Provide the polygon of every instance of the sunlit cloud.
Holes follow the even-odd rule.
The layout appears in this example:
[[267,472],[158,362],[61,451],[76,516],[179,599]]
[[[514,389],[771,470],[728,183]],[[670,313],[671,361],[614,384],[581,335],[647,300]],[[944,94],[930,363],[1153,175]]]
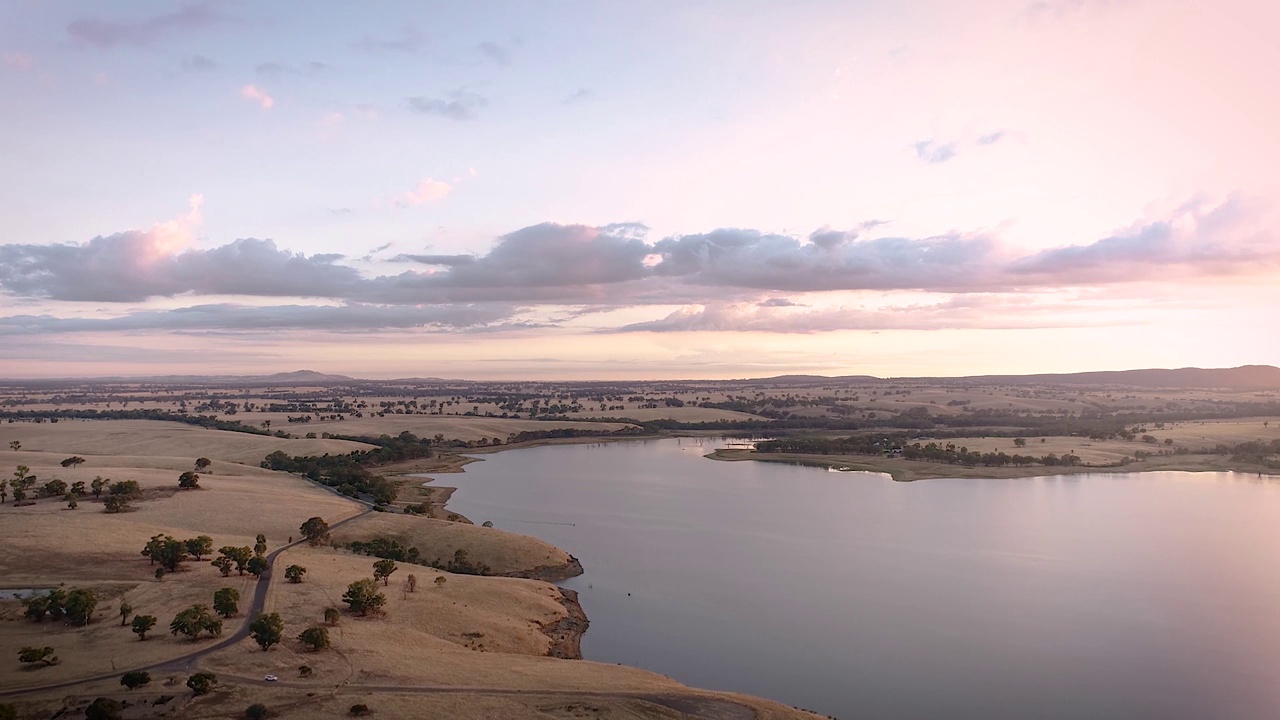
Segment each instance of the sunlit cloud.
[[402,206],[415,206],[440,200],[446,197],[455,188],[449,183],[431,178],[425,178],[415,187],[398,198],[397,203]]
[[102,48],[108,48],[120,45],[147,45],[167,35],[197,30],[228,22],[235,19],[216,8],[214,3],[203,2],[186,5],[172,12],[159,14],[134,20],[113,20],[98,18],[85,18],[74,20],[67,25],[67,32],[75,41]]
[[240,92],[242,98],[251,101],[256,102],[264,109],[271,109],[275,102],[273,98],[263,90],[255,85],[251,84],[243,87]]
[[15,51],[3,53],[3,64],[7,67],[23,70],[31,69],[35,65],[35,61],[33,57],[26,53]]

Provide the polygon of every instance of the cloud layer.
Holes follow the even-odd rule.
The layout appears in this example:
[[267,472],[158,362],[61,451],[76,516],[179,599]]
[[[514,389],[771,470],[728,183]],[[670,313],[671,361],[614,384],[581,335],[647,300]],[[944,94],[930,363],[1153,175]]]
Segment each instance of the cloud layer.
[[[1181,206],[1165,217],[1136,223],[1094,242],[1020,254],[991,235],[956,233],[922,238],[864,237],[882,223],[868,223],[848,231],[821,229],[804,238],[733,227],[648,241],[646,227],[636,224],[593,226],[542,223],[501,236],[484,255],[401,253],[386,262],[408,268],[393,274],[365,275],[340,255],[293,253],[266,239],[246,238],[208,249],[194,248],[190,228],[199,221],[199,197],[194,197],[192,214],[166,225],[96,237],[83,244],[0,244],[0,293],[30,301],[135,303],[158,297],[315,298],[342,303],[339,307],[294,305],[272,308],[206,305],[179,311],[137,312],[110,320],[71,320],[34,316],[5,319],[6,332],[45,330],[197,328],[221,324],[236,327],[476,327],[509,320],[517,305],[612,307],[683,304],[703,306],[698,310],[682,310],[662,320],[626,326],[630,330],[757,329],[875,327],[874,317],[894,317],[882,311],[802,309],[806,303],[773,295],[834,291],[920,291],[964,296],[1275,271],[1280,265],[1280,246],[1265,229],[1259,209],[1237,197],[1218,204],[1199,199]],[[412,193],[422,203],[444,192],[429,181]]]

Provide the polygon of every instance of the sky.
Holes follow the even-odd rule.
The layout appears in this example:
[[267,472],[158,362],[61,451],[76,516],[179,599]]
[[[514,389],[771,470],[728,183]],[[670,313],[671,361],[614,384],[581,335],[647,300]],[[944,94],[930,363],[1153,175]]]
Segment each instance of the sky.
[[569,379],[728,378],[800,373],[931,376],[1280,363],[1280,132],[1278,4],[1265,0],[954,0],[275,3],[7,0],[0,16],[0,378],[272,372],[304,368],[371,378]]

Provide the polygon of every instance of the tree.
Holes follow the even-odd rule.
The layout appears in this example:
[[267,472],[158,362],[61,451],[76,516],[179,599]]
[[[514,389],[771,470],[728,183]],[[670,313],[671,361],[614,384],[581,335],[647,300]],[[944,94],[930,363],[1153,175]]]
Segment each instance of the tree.
[[211,561],[211,564],[220,570],[222,576],[227,577],[230,573],[234,566],[234,561],[230,558],[226,556],[221,556]]
[[1014,443],[1016,447],[1025,447],[1027,443],[1025,438],[1018,437],[1014,439]]
[[295,564],[287,567],[285,571],[285,578],[291,583],[297,584],[302,582],[302,578],[306,574],[307,570],[305,567]]
[[373,574],[375,579],[382,579],[385,587],[389,582],[389,576],[398,569],[396,564],[393,560],[387,559],[380,559],[373,564]]
[[14,472],[14,478],[10,482],[13,492],[15,506],[26,499],[28,491],[34,484],[36,480],[35,476],[30,474],[30,467],[23,465],[18,465]]
[[45,497],[53,497],[67,494],[68,488],[67,483],[60,479],[55,478],[44,483],[40,489],[40,494]]
[[86,720],[120,720],[123,707],[120,702],[110,698],[102,697],[98,697],[85,709],[85,716]]
[[40,663],[46,667],[58,664],[59,659],[55,654],[54,648],[49,646],[39,647],[27,646],[20,649],[18,653],[20,663],[33,664]]
[[308,541],[312,545],[318,545],[329,537],[329,528],[326,522],[320,517],[312,517],[305,521],[300,527],[300,532]]
[[121,625],[122,627],[126,625],[131,614],[132,614],[133,610],[132,606],[126,601],[122,599],[118,609],[118,613],[121,618]]
[[18,720],[17,711],[15,706],[11,704],[0,704],[0,720]]
[[183,634],[194,640],[203,632],[208,632],[211,636],[221,635],[222,621],[213,616],[208,606],[200,605],[194,605],[177,614],[169,626],[173,635]]
[[197,696],[201,696],[209,693],[218,682],[216,675],[209,672],[199,672],[189,676],[186,683],[187,687],[192,690],[193,694]]
[[270,566],[269,562],[261,555],[254,555],[247,561],[247,571],[255,577],[261,577]]
[[184,540],[186,552],[194,557],[196,561],[201,561],[203,556],[212,553],[212,537],[205,535],[201,535],[195,538]]
[[302,665],[298,667],[300,677],[309,677],[313,674],[313,670],[310,666],[306,665]]
[[69,493],[63,498],[67,503],[67,508],[73,510],[78,508],[78,502],[76,498],[73,494]]
[[304,645],[313,651],[317,651],[329,647],[330,641],[327,628],[320,626],[313,626],[303,631],[299,634],[297,639]]
[[65,468],[73,468],[85,462],[84,458],[77,456],[72,456],[61,461],[61,466]]
[[206,457],[201,457],[197,459],[196,458],[194,466],[197,471],[203,471],[211,465],[210,459]]
[[371,711],[367,705],[362,703],[358,703],[351,706],[349,710],[349,715],[358,717],[368,715]]
[[253,550],[255,555],[262,555],[266,552],[267,546],[265,535],[259,533],[256,537],[255,543]]
[[0,479],[0,503],[7,501],[9,482],[7,479]]
[[[251,705],[244,711],[244,715],[247,720],[263,720],[271,716],[271,712],[264,704],[256,703]],[[264,421],[268,423],[271,421]]]
[[213,608],[215,612],[225,618],[228,618],[238,613],[238,608],[239,594],[236,589],[227,587],[215,591],[213,598]]
[[324,621],[331,626],[337,624],[340,618],[340,613],[338,609],[333,607],[329,607],[324,610]]
[[362,616],[378,610],[386,603],[385,595],[378,591],[374,579],[366,578],[351,583],[342,597],[343,601],[348,604],[352,612]]
[[97,603],[97,599],[93,591],[88,589],[73,589],[68,593],[64,606],[66,618],[71,625],[85,625],[90,622]]
[[142,496],[142,492],[140,486],[137,481],[130,480],[112,482],[108,488],[108,494],[127,497],[130,499],[136,499]]
[[105,479],[100,476],[96,476],[90,484],[91,490],[95,498],[100,497],[104,489],[108,485],[109,480]]
[[145,641],[147,633],[154,627],[157,622],[157,617],[150,615],[138,615],[133,618],[132,625],[132,631],[139,636],[140,641]]
[[260,614],[249,626],[250,634],[265,652],[273,646],[281,641],[283,637],[284,624],[278,613]]
[[406,578],[405,585],[407,592],[412,593],[416,592],[417,582],[417,577],[413,574],[409,574]]
[[119,495],[109,495],[104,502],[104,511],[108,513],[120,513],[130,509],[130,502],[127,497]]
[[84,497],[87,493],[85,481],[76,481],[71,484],[70,493],[78,497]]
[[145,671],[131,671],[125,673],[120,679],[120,684],[130,690],[132,690],[150,683],[151,677],[149,673]]
[[10,441],[9,446],[11,450],[16,452],[20,450],[21,446],[21,442],[16,440],[14,441]]
[[446,584],[447,578],[443,575],[438,575],[433,581],[437,588],[442,588]]
[[243,575],[250,560],[253,556],[252,550],[247,546],[234,547],[232,546],[225,546],[219,549],[220,554],[230,559],[234,564],[239,575]]
[[199,489],[199,476],[197,473],[190,471],[186,471],[179,476],[178,485],[180,489]]

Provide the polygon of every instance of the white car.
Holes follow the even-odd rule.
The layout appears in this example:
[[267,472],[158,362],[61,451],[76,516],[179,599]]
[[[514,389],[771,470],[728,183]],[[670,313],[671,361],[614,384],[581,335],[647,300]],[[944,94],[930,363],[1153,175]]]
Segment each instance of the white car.
[[264,680],[268,682],[274,682],[278,681],[278,677],[270,674],[265,676]]

